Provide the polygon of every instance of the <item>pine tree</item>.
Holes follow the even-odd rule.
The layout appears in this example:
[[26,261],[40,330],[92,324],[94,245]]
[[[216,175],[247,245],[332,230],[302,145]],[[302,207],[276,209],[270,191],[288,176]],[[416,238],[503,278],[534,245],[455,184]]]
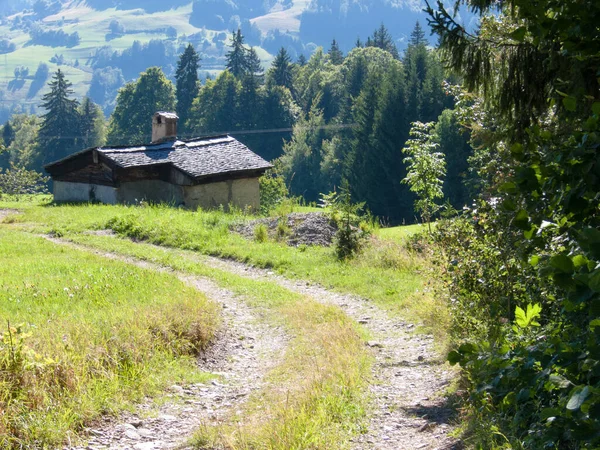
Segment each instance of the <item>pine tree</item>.
[[79,114],[80,118],[79,123],[79,146],[83,148],[97,147],[102,145],[104,143],[105,131],[104,115],[101,108],[92,101],[88,97],[84,97],[79,108]]
[[187,123],[194,98],[198,97],[199,89],[199,84],[198,71],[200,58],[193,45],[189,44],[180,58],[178,64],[176,72],[176,83],[177,113],[179,117],[179,131],[183,136],[187,131]]
[[9,163],[10,155],[8,149],[10,145],[14,140],[15,136],[15,132],[10,122],[11,121],[7,121],[3,128],[2,132],[2,136],[3,148],[0,148],[0,169],[5,169],[9,167]]
[[50,91],[43,96],[41,107],[47,111],[42,117],[43,121],[39,134],[40,151],[43,163],[47,163],[64,157],[77,150],[76,145],[77,131],[79,127],[79,115],[77,109],[79,105],[77,100],[69,98],[73,93],[72,84],[67,81],[62,71],[59,68],[57,72],[49,83]]
[[426,45],[425,33],[420,25],[419,21],[417,21],[413,30],[411,33],[409,44],[412,46]]
[[307,64],[307,60],[304,54],[300,54],[299,58],[298,56],[297,64],[301,67],[305,66]]
[[374,32],[372,37],[368,38],[366,46],[368,47],[371,46],[376,47],[389,52],[397,59],[399,58],[399,54],[396,46],[390,34],[386,28],[383,23],[382,23],[378,29]]
[[338,44],[334,38],[328,53],[330,62],[334,65],[338,65],[343,63],[344,59],[344,58],[343,54],[339,48]]
[[237,31],[232,33],[232,37],[231,50],[226,55],[226,61],[227,59],[226,68],[237,78],[241,78],[248,70],[248,64],[247,55],[248,51],[244,46],[244,38],[239,28]]
[[249,49],[247,56],[247,69],[248,75],[252,77],[254,81],[257,85],[262,84],[264,76],[263,68],[259,57],[254,47]]
[[3,128],[2,136],[5,147],[8,147],[13,141],[15,137],[15,132],[10,122],[11,121],[7,121]]
[[361,48],[363,47],[363,43],[360,39],[360,37],[357,37],[357,40],[355,42],[355,48]]
[[269,76],[270,80],[274,85],[287,87],[291,92],[293,88],[292,82],[293,80],[291,59],[283,46],[281,48],[275,58],[269,71]]

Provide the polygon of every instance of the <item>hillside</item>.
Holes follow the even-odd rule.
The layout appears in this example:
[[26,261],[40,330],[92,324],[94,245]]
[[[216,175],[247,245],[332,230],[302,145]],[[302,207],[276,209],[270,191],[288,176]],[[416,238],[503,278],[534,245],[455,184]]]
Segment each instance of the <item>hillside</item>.
[[[161,66],[169,78],[173,78],[176,61],[185,44],[192,42],[202,56],[202,76],[213,76],[223,68],[231,29],[241,28],[248,44],[256,47],[263,66],[268,66],[279,48],[284,46],[293,58],[310,55],[318,46],[328,47],[333,38],[337,39],[343,51],[351,50],[357,38],[366,39],[380,23],[385,22],[401,50],[407,36],[417,20],[426,22],[419,1],[394,2],[376,1],[355,2],[350,7],[340,2],[325,2],[321,0],[284,0],[264,2],[232,2],[199,0],[193,1],[149,2],[101,0],[64,0],[52,2],[48,0],[10,0],[0,6],[0,123],[16,112],[36,112],[49,75],[60,67],[72,83],[77,98],[88,94],[109,113],[117,90],[125,82],[136,78],[140,72],[153,65]],[[104,76],[98,79],[92,90],[94,71],[104,71]]]

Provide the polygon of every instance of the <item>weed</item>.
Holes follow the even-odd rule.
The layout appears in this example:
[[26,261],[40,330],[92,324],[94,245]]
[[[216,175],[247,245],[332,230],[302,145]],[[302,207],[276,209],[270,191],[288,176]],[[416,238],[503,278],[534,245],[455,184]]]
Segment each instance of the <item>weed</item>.
[[268,239],[268,233],[267,228],[265,224],[259,224],[255,227],[254,232],[254,237],[257,242],[262,243],[266,242]]

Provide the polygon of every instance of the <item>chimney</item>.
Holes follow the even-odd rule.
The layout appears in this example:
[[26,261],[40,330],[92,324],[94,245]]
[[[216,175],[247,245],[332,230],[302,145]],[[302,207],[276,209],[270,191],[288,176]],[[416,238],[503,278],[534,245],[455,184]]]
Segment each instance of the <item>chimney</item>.
[[154,114],[152,120],[152,143],[164,142],[164,141],[176,139],[177,133],[177,126],[178,116],[174,113],[161,111]]

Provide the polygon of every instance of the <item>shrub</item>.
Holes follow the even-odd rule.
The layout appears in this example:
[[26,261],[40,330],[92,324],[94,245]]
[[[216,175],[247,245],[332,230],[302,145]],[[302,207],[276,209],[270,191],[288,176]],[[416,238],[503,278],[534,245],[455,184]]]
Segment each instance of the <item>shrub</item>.
[[261,177],[259,178],[260,192],[260,205],[261,213],[267,215],[278,205],[288,198],[289,193],[284,181],[275,171],[271,170]]
[[268,238],[268,233],[267,228],[264,224],[260,224],[255,227],[254,232],[254,236],[256,241],[261,243],[266,242]]
[[340,260],[345,260],[351,258],[360,251],[370,234],[370,228],[361,216],[365,203],[353,204],[347,183],[340,190],[339,194],[335,191],[328,194],[321,194],[321,206],[327,209],[330,218],[336,222],[338,226],[335,239],[335,243],[336,257]]

